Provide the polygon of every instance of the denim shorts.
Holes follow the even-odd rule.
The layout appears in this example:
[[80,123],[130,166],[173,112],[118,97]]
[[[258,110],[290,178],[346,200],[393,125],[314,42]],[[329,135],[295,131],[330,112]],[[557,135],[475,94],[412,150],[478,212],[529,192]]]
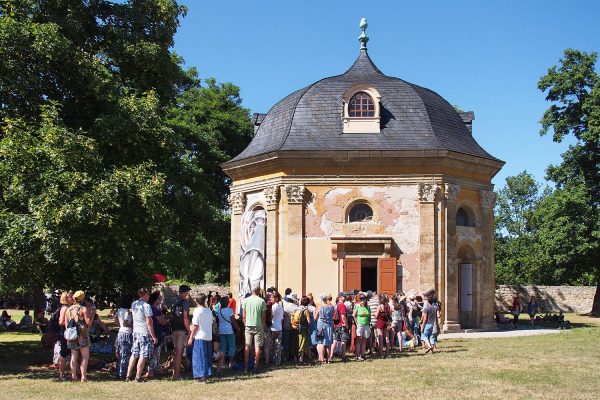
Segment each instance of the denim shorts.
[[433,333],[434,325],[432,324],[426,324],[421,336],[423,340],[424,340],[428,341],[430,345],[435,345],[436,343],[436,338],[434,334]]

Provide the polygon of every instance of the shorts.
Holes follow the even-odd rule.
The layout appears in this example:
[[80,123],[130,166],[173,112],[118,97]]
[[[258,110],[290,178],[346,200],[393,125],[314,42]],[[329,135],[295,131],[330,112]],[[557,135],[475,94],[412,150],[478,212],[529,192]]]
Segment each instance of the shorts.
[[133,333],[133,340],[131,357],[138,358],[140,357],[149,359],[153,354],[154,346],[150,335],[138,333]]
[[70,350],[67,346],[67,341],[64,337],[64,334],[61,330],[61,334],[59,339],[60,347],[60,351],[59,353],[61,358],[66,358],[71,354]]
[[255,350],[259,350],[262,345],[263,347],[264,341],[264,334],[263,330],[257,327],[253,326],[247,326],[245,329],[245,342],[246,346],[251,347],[254,342]]
[[344,326],[339,326],[335,328],[334,333],[334,341],[342,342],[346,342],[350,340],[350,336],[348,331],[346,327]]
[[436,338],[434,334],[433,335],[434,325],[432,324],[426,324],[422,334],[421,337],[422,339],[427,341],[431,345],[435,345],[436,343]]
[[358,325],[356,329],[356,336],[368,339],[370,336],[370,326],[362,326]]
[[186,346],[187,342],[187,332],[178,330],[179,331],[173,331],[171,335],[172,337],[173,345],[175,349],[182,349]]

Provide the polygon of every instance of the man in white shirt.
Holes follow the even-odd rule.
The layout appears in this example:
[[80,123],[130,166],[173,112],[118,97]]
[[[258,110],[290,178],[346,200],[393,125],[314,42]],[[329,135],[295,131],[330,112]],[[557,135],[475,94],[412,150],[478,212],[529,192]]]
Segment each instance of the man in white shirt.
[[132,351],[127,373],[127,380],[130,381],[137,363],[137,372],[135,376],[135,381],[140,382],[141,378],[146,362],[153,352],[153,345],[159,343],[154,331],[152,316],[152,310],[148,302],[150,294],[147,288],[143,288],[138,291],[139,300],[133,302],[131,307],[133,322],[133,340]]

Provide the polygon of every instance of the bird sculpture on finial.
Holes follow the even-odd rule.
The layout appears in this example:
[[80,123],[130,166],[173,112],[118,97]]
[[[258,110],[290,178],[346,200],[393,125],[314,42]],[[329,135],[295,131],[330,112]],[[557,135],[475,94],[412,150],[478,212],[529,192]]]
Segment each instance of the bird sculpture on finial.
[[361,50],[365,50],[367,49],[366,45],[369,40],[369,38],[366,34],[366,29],[368,26],[366,18],[363,17],[360,22],[359,27],[361,28],[362,32],[360,36],[358,38],[359,42],[361,42]]

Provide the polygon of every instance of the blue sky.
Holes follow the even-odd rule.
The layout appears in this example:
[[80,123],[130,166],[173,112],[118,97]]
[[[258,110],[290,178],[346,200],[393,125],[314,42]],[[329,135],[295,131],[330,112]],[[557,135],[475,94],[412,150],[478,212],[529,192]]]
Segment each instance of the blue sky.
[[550,135],[539,137],[539,120],[549,104],[536,84],[550,66],[557,64],[564,50],[570,47],[586,51],[600,51],[600,1],[430,1],[426,2],[349,0],[341,1],[211,1],[187,0],[188,14],[183,20],[176,37],[175,51],[185,58],[187,66],[196,66],[202,78],[213,77],[222,82],[232,82],[240,87],[244,106],[255,112],[267,112],[271,106],[291,92],[324,77],[343,73],[359,54],[359,23],[361,16],[368,19],[369,54],[382,72],[434,90],[450,102],[475,113],[474,137],[487,151],[507,163],[493,181],[499,189],[507,177],[526,169],[542,182],[547,164],[560,162],[560,154],[566,149],[567,143],[555,144]]

